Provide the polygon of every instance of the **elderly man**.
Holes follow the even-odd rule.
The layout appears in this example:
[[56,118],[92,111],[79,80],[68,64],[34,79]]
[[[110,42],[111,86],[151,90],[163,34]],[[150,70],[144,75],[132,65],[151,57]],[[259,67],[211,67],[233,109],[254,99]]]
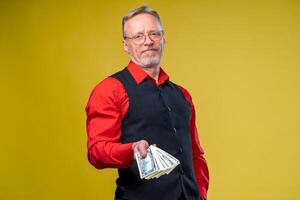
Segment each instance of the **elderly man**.
[[[199,142],[195,121],[195,111],[190,94],[182,87],[171,82],[166,72],[160,67],[160,63],[165,43],[165,39],[160,18],[157,12],[146,6],[142,6],[128,13],[123,19],[123,47],[130,57],[130,61],[126,68],[105,79],[95,87],[86,106],[88,141],[88,156],[90,163],[98,169],[107,168],[118,168],[119,176],[116,182],[117,186],[114,199],[145,200],[177,200],[181,199],[190,200],[206,199],[209,177],[206,161],[203,156],[204,152]],[[148,146],[154,144],[178,159],[181,163],[169,174],[156,179],[145,180],[140,178],[136,162],[134,160],[134,154],[139,152],[142,157],[146,157]]]

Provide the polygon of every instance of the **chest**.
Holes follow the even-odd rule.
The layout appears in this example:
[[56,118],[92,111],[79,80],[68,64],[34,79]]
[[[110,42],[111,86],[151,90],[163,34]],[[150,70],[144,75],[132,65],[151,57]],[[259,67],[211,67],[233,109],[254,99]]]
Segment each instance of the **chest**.
[[177,86],[171,83],[166,83],[158,87],[155,84],[148,80],[144,80],[143,82],[138,85],[134,85],[126,88],[128,94],[129,102],[129,107],[127,117],[138,121],[144,120],[150,123],[158,123],[162,121],[171,120],[174,124],[176,121],[187,122],[190,120],[190,110],[189,105],[183,94]]

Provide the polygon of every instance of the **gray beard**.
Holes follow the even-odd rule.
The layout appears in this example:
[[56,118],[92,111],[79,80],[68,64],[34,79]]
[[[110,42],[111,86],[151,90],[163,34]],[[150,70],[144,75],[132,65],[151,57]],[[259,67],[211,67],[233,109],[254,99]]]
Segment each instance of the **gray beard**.
[[157,54],[159,55],[155,55],[154,57],[149,57],[141,59],[141,61],[140,65],[143,67],[147,68],[156,66],[160,64],[161,56],[162,55]]

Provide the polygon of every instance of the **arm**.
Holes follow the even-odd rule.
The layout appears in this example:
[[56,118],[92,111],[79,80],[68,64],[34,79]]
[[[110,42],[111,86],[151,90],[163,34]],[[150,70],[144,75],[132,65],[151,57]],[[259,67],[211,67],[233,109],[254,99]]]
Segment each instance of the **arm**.
[[195,121],[196,121],[195,116],[195,109],[192,100],[191,95],[182,87],[180,87],[184,95],[189,103],[191,110],[190,134],[191,138],[192,147],[193,159],[193,165],[198,185],[198,189],[201,197],[202,197],[206,199],[207,197],[207,192],[209,184],[209,173],[207,163],[204,157],[204,151],[200,144],[198,136],[198,133]]
[[86,107],[86,112],[87,116],[86,125],[88,137],[87,147],[88,149],[88,159],[93,166],[100,169],[108,167],[118,168],[122,168],[130,166],[133,160],[133,156],[132,143],[124,144],[120,143],[121,131],[121,122],[128,110],[128,97],[121,83],[117,80],[111,77],[105,79],[95,87],[90,97]]
[[198,136],[197,128],[195,124],[195,112],[193,104],[192,106],[192,115],[190,129],[191,127],[191,138],[193,154],[193,161],[194,169],[196,176],[200,195],[206,199],[207,197],[207,192],[209,184],[209,173],[207,163],[204,157],[204,151],[200,144]]

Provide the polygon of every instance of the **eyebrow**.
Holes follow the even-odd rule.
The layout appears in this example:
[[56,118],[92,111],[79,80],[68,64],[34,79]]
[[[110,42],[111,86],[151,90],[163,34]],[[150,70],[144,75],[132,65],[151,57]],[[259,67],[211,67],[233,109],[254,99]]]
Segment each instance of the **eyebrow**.
[[[159,31],[163,31],[161,30],[149,30],[147,33],[155,32]],[[144,32],[142,31],[137,31],[139,32],[132,34],[135,35],[140,34],[144,34]]]
[[143,34],[145,33],[141,31],[140,31],[135,33],[132,35]]

